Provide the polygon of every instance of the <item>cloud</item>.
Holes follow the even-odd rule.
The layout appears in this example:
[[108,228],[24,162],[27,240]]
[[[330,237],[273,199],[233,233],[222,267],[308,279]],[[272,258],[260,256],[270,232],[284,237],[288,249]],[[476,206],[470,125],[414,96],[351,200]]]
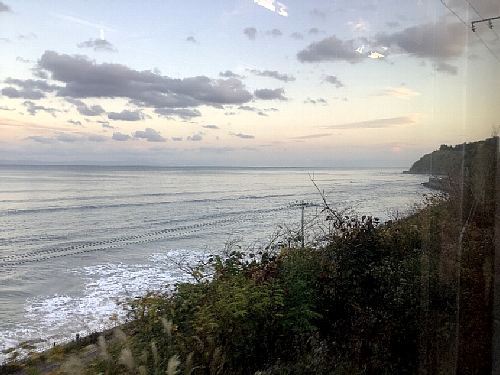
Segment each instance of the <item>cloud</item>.
[[328,14],[316,8],[310,12],[310,15],[315,18],[320,18],[318,19],[326,20]]
[[239,133],[236,134],[236,133],[231,132],[230,135],[236,137],[244,139],[253,139],[256,138],[252,135],[250,135]]
[[437,23],[431,22],[410,27],[398,32],[390,34],[384,33],[377,33],[374,38],[374,42],[380,45],[386,46],[395,47],[405,52],[417,57],[433,60],[447,60],[456,58],[461,56],[466,45],[466,34],[468,31],[461,22],[447,22],[443,20]]
[[279,88],[277,89],[263,89],[255,90],[255,94],[257,98],[264,100],[281,100],[285,101],[289,99],[282,94],[284,94],[284,90],[283,88]]
[[327,75],[324,77],[324,81],[325,81],[332,84],[337,88],[345,87],[345,85],[335,76]]
[[146,128],[145,131],[137,131],[134,133],[134,137],[137,138],[141,139],[145,139],[149,142],[165,142],[166,140],[167,139],[162,136],[155,130],[151,128]]
[[183,108],[179,109],[163,108],[157,108],[156,110],[155,108],[155,113],[162,117],[170,118],[173,116],[177,116],[182,119],[185,120],[189,120],[195,117],[201,116],[201,112],[199,110],[195,109],[191,109]]
[[112,139],[116,141],[127,141],[131,139],[132,139],[131,136],[124,134],[123,134],[120,132],[116,132],[114,133],[113,134]]
[[194,44],[198,44],[198,43],[194,37],[192,36],[190,36],[186,38],[186,41]]
[[231,78],[236,78],[240,79],[243,78],[242,76],[233,72],[229,70],[224,71],[226,72],[220,72],[219,75],[220,77]]
[[0,13],[3,12],[12,12],[11,8],[10,6],[6,4],[1,1],[0,2]]
[[88,106],[82,101],[77,99],[67,98],[66,97],[66,101],[77,106],[77,111],[81,114],[85,116],[96,116],[101,115],[105,113],[105,111],[100,105],[96,105]]
[[347,23],[351,30],[355,32],[360,32],[360,33],[368,31],[369,27],[369,23],[368,22],[361,19],[357,22],[353,22],[351,21]]
[[267,31],[266,34],[274,37],[279,37],[283,35],[281,31],[278,29],[274,29]]
[[2,94],[10,98],[20,98],[32,100],[36,100],[46,97],[45,92],[52,92],[59,88],[54,85],[49,85],[46,81],[29,79],[25,80],[14,79],[9,77],[4,82],[8,84],[17,86],[21,89],[17,89],[13,87],[6,87],[2,89]]
[[416,92],[404,87],[389,87],[380,91],[376,94],[375,94],[371,96],[378,97],[391,97],[401,99],[408,99],[415,96],[420,96],[420,93]]
[[260,111],[257,113],[259,116],[263,116],[268,117],[269,115],[264,112]]
[[238,109],[248,111],[254,111],[252,112],[258,111],[258,109],[254,107],[243,105],[241,106],[239,106]]
[[16,58],[16,62],[17,61],[25,63],[29,63],[32,62],[28,59],[25,59],[19,56],[17,56]]
[[56,139],[61,142],[70,143],[71,143],[83,140],[81,139],[83,138],[77,137],[66,133],[62,133],[58,135]]
[[20,98],[33,100],[37,100],[42,98],[45,97],[45,94],[38,91],[24,90],[19,90],[13,87],[6,87],[2,89],[2,95],[6,96],[9,98]]
[[304,39],[304,35],[298,32],[295,32],[290,35],[290,38],[298,40],[300,40]]
[[74,125],[82,126],[82,125],[81,121],[75,121],[70,119],[69,121],[68,119],[68,123]]
[[283,4],[275,0],[254,0],[254,2],[266,8],[279,15],[286,17],[288,16],[288,14],[286,10],[288,8]]
[[318,28],[314,27],[310,29],[309,28],[308,34],[311,35],[316,35],[320,33],[320,30]]
[[197,134],[196,135],[190,136],[187,137],[187,140],[194,141],[200,141],[202,140],[202,136]]
[[98,135],[90,135],[88,138],[89,141],[94,142],[105,142],[107,140],[106,137],[105,137]]
[[443,62],[438,62],[434,64],[434,67],[436,71],[447,73],[451,75],[457,75],[458,73],[458,68],[450,64]]
[[325,99],[321,98],[315,100],[311,99],[308,97],[304,102],[304,103],[309,104],[315,104],[328,105],[327,101]]
[[286,74],[281,74],[276,71],[265,70],[263,71],[258,70],[254,69],[251,70],[249,69],[246,70],[258,76],[270,77],[285,82],[295,81],[296,77],[290,76]]
[[73,56],[62,54],[52,51],[46,51],[39,60],[38,68],[51,74],[53,80],[65,83],[64,87],[58,89],[57,94],[61,96],[67,96],[75,98],[101,98],[114,97],[127,98],[131,104],[143,107],[166,108],[178,109],[203,105],[218,106],[225,104],[241,104],[251,100],[252,96],[241,81],[235,78],[213,80],[205,76],[190,77],[182,79],[174,79],[149,71],[137,71],[120,64],[105,63],[99,64],[89,60],[84,56]]
[[91,48],[96,52],[117,52],[117,51],[112,44],[108,41],[104,39],[90,39],[87,41],[85,41],[78,44],[77,45],[78,48]]
[[6,106],[0,106],[0,110],[10,111],[14,111],[16,109],[14,108],[10,108]]
[[331,36],[320,41],[312,43],[305,49],[297,53],[297,58],[301,63],[308,62],[342,61],[346,61],[352,64],[359,62],[363,59],[363,56],[355,51],[353,39],[345,42],[344,42],[335,36]]
[[172,137],[172,140],[178,142],[178,141],[182,141],[184,139],[181,137]]
[[400,22],[394,21],[392,22],[386,22],[386,25],[391,28],[396,28],[400,26]]
[[30,136],[25,138],[25,139],[30,140],[32,140],[38,143],[45,144],[52,144],[56,142],[56,140],[55,139],[50,137],[36,136]]
[[144,119],[144,118],[143,114],[139,111],[137,110],[133,111],[125,110],[121,110],[123,111],[119,113],[115,112],[111,112],[108,114],[108,118],[112,120],[133,121],[139,121]]
[[201,127],[204,127],[202,128],[213,129],[219,129],[219,127],[215,125],[205,125]]
[[244,29],[243,32],[248,38],[250,40],[255,40],[256,38],[257,31],[256,28],[252,27],[248,27]]
[[97,121],[97,123],[100,123],[104,129],[105,128],[113,129],[116,127],[111,126],[108,121]]
[[314,139],[331,136],[333,134],[329,133],[323,133],[319,134],[314,134],[302,136],[300,136],[292,138],[293,139],[301,140],[308,139]]
[[404,126],[409,126],[418,124],[420,121],[420,114],[414,114],[416,115],[403,116],[392,118],[370,120],[368,121],[356,122],[330,126],[324,127],[330,129],[369,129],[390,128]]
[[26,101],[22,104],[27,107],[27,110],[30,115],[36,115],[37,111],[44,111],[49,113],[54,117],[56,117],[55,113],[60,111],[60,110],[53,108],[48,108],[41,105],[36,105],[34,102],[30,101]]

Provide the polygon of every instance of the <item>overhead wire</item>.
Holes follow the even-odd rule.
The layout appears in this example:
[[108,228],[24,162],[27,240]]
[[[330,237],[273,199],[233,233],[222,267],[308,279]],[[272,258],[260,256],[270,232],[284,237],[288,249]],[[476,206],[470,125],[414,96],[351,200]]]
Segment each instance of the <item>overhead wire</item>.
[[[478,16],[479,17],[482,19],[484,18],[475,8],[470,2],[471,1],[467,0],[466,1],[468,4],[474,11]],[[495,35],[498,40],[500,40],[500,38],[499,36],[491,26],[490,28],[491,30]]]
[[[455,12],[443,1],[445,0],[440,0],[443,5],[453,14],[464,24],[467,28],[472,29],[471,26],[467,23]],[[487,49],[495,58],[500,64],[500,59],[489,47],[479,35],[475,32],[474,33],[476,36],[482,43]]]

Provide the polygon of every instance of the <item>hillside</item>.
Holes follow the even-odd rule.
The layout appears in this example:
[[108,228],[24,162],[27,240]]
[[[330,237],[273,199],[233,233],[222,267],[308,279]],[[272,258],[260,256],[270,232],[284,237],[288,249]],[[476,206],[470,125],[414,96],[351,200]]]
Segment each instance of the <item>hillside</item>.
[[472,167],[472,162],[479,154],[495,152],[495,147],[498,137],[493,137],[485,140],[475,142],[465,143],[453,146],[443,145],[437,150],[423,156],[411,166],[411,168],[405,173],[419,174],[442,175],[447,175],[453,177],[461,176],[462,170],[467,174],[467,169]]

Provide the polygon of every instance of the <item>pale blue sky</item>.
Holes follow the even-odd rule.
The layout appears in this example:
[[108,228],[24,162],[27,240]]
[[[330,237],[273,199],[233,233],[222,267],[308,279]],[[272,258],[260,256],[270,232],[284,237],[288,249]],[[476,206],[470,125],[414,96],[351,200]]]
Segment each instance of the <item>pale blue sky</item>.
[[42,1],[2,0],[0,4],[0,162],[185,165],[318,166],[410,166],[413,161],[444,143],[453,144],[487,138],[500,123],[497,107],[500,89],[500,20],[491,31],[486,23],[478,24],[476,35],[469,28],[471,21],[500,15],[498,0],[324,1],[285,1],[277,5],[272,0],[196,1]]

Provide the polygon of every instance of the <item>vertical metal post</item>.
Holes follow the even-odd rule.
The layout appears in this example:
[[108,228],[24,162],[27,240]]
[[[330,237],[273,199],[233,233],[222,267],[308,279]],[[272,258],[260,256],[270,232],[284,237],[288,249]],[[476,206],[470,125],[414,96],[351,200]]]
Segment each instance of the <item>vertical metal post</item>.
[[304,246],[304,213],[305,205],[303,200],[301,203],[301,247],[303,250]]

